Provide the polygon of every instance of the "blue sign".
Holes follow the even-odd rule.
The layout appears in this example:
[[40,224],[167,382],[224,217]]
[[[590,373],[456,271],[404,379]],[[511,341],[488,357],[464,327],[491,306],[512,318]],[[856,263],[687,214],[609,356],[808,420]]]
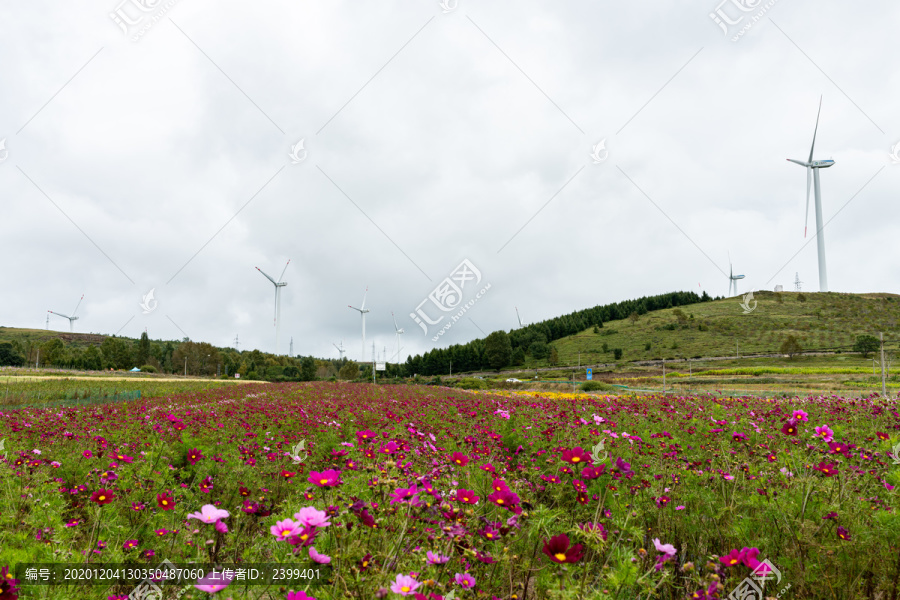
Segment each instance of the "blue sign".
[[592,380],[592,370],[591,368],[587,368],[586,375],[586,379],[588,380]]

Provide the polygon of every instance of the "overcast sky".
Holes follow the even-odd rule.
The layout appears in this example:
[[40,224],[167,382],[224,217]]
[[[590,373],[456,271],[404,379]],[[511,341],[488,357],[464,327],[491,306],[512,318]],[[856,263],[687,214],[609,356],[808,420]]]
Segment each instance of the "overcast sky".
[[[834,167],[821,171],[829,288],[841,292],[900,292],[900,253],[893,250],[900,219],[897,204],[900,179],[900,72],[895,67],[900,4],[876,0],[861,7],[834,0],[653,1],[622,3],[469,0],[354,2],[191,0],[108,0],[72,3],[0,2],[0,168],[0,325],[44,329],[47,309],[69,314],[84,294],[75,331],[196,340],[274,351],[274,288],[254,267],[277,277],[284,267],[281,353],[293,336],[295,354],[337,357],[333,343],[343,341],[353,359],[361,358],[359,304],[368,285],[366,346],[397,353],[391,311],[403,329],[401,357],[517,326],[515,308],[530,322],[609,302],[679,290],[726,295],[729,251],[743,292],[782,285],[789,290],[798,271],[804,290],[818,290],[814,208],[804,240],[805,169],[784,160],[808,158],[820,95],[824,98],[814,159],[834,158]],[[462,280],[462,303],[450,314],[426,299],[466,259],[481,278]],[[409,315],[418,309],[440,323],[423,330]],[[433,337],[467,302],[470,308],[435,342]],[[51,315],[50,328],[67,331],[67,320]],[[439,294],[447,308],[458,298]]]

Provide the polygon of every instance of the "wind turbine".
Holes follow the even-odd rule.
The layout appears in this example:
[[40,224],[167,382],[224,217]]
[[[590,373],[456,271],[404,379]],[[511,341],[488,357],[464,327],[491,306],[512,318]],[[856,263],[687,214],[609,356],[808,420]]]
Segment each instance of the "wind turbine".
[[520,317],[517,307],[516,306],[517,321],[518,319],[519,327],[521,328],[527,325],[527,322],[523,322],[521,318]]
[[48,312],[62,317],[68,319],[70,323],[70,332],[74,332],[74,321],[80,317],[75,316],[76,313],[84,296],[82,296],[78,303],[73,311],[71,316],[66,315],[50,310]]
[[404,329],[397,326],[396,320],[393,311],[392,316],[394,323],[395,329],[395,333],[397,337],[397,360],[399,365],[400,359],[400,335],[404,333]]
[[281,289],[288,284],[282,281],[281,280],[290,262],[289,259],[278,281],[275,280],[257,267],[255,268],[268,279],[275,287],[275,312],[274,316],[275,336],[275,355],[278,355],[280,347],[280,326],[281,322],[280,315],[280,305]]
[[[737,289],[737,280],[743,279],[746,275],[734,275],[730,258],[730,252],[729,255],[729,288],[728,293],[730,298],[738,294]],[[735,290],[732,296],[732,288]]]
[[820,96],[820,104],[809,157],[807,161],[787,159],[789,161],[806,167],[807,173],[806,218],[804,233],[805,238],[807,231],[811,180],[814,180],[817,236],[818,266],[819,274],[820,292],[828,292],[825,252],[823,230],[824,226],[823,221],[820,186],[819,169],[831,167],[834,163],[832,159],[813,161],[813,155],[822,102],[822,98]]
[[339,351],[340,360],[343,361],[343,355],[345,351],[342,341],[341,342],[339,347],[337,344],[333,344],[338,351]]
[[362,331],[362,349],[361,362],[364,363],[366,362],[365,351],[365,314],[371,311],[365,308],[365,304],[368,288],[367,288],[360,308],[352,307],[352,304],[347,306],[361,313]]

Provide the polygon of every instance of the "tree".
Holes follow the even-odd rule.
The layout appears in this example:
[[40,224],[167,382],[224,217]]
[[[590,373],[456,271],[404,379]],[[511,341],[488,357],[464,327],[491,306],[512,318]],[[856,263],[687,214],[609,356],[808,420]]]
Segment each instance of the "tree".
[[857,337],[853,350],[862,354],[864,358],[867,358],[869,354],[878,350],[880,346],[879,338],[869,335],[861,335]]
[[801,293],[799,293],[797,297],[797,300],[800,302],[806,302],[806,300],[807,300],[805,295]]
[[359,367],[355,362],[349,361],[343,365],[339,371],[338,376],[340,379],[347,380],[351,380],[356,379],[359,375]]
[[595,334],[599,334],[600,332],[600,328],[598,325],[594,325],[593,329],[593,333]]
[[0,343],[0,366],[23,366],[25,363],[25,357],[20,354],[14,349],[12,344],[8,342]]
[[150,341],[146,331],[141,333],[141,337],[136,349],[136,364],[140,366],[147,364],[150,354]]
[[634,311],[633,311],[628,317],[631,321],[633,325],[638,321],[639,317],[639,316],[638,312]]
[[617,360],[621,359],[623,352],[621,348],[616,348],[612,350],[614,354],[614,359]]
[[503,331],[497,331],[490,334],[485,340],[485,358],[489,366],[498,371],[510,363],[512,352],[511,342],[507,333]]
[[787,354],[791,360],[795,354],[802,353],[803,349],[796,337],[792,335],[788,335],[785,339],[781,346],[781,353]]
[[306,357],[301,360],[300,377],[301,381],[316,381],[316,362],[314,358],[310,357]]
[[523,365],[525,362],[525,353],[522,347],[517,347],[513,352],[511,356],[511,364],[515,366]]
[[549,358],[551,351],[549,345],[542,341],[535,341],[529,347],[528,352],[534,359],[539,360]]
[[550,348],[549,360],[549,364],[554,366],[559,364],[559,360],[558,352],[556,347],[552,346]]

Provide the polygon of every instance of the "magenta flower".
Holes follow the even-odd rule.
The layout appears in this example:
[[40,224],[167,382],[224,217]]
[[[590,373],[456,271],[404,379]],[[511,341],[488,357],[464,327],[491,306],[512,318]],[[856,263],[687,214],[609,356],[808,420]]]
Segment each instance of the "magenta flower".
[[116,497],[113,490],[104,489],[100,489],[92,494],[90,500],[100,505],[107,504],[113,501]]
[[427,560],[428,564],[433,565],[437,565],[444,564],[449,561],[450,557],[441,555],[440,553],[436,554],[431,551],[427,551]]
[[561,457],[562,461],[573,464],[592,464],[592,460],[589,454],[585,452],[582,447],[575,447],[575,448],[564,450]]
[[831,442],[833,439],[833,431],[826,425],[815,427],[815,431],[816,437],[820,437],[826,442]]
[[327,564],[331,562],[331,557],[321,553],[319,553],[313,545],[309,550],[309,555],[311,559],[317,563],[322,564]]
[[285,600],[318,600],[314,597],[309,595],[303,591],[298,591],[296,592],[288,592]]
[[472,589],[475,585],[476,581],[474,577],[467,573],[456,573],[454,577],[455,582],[459,585],[465,589]]
[[188,451],[187,455],[187,459],[190,464],[193,465],[203,458],[204,458],[200,450],[194,449]]
[[851,538],[850,532],[845,528],[841,526],[837,526],[837,533],[838,537],[842,540],[849,541]]
[[802,410],[797,410],[793,411],[792,415],[792,419],[799,421],[808,422],[808,413]]
[[215,523],[217,520],[227,518],[229,515],[228,511],[216,508],[213,504],[208,504],[203,506],[199,512],[191,513],[187,515],[187,518],[192,518],[200,520],[205,523]]
[[468,504],[475,504],[479,501],[480,497],[476,495],[472,490],[458,489],[455,497],[457,501]]
[[469,458],[465,454],[458,452],[453,452],[450,457],[451,462],[459,466],[465,466],[469,463]]
[[407,596],[413,594],[415,590],[422,584],[409,576],[398,574],[395,580],[391,585],[390,590],[400,595]]
[[795,420],[791,417],[784,425],[781,430],[783,434],[791,436],[798,436],[798,431]]
[[311,483],[319,487],[335,487],[340,485],[343,483],[340,478],[341,471],[339,470],[328,469],[328,470],[321,472],[311,471],[308,480]]

